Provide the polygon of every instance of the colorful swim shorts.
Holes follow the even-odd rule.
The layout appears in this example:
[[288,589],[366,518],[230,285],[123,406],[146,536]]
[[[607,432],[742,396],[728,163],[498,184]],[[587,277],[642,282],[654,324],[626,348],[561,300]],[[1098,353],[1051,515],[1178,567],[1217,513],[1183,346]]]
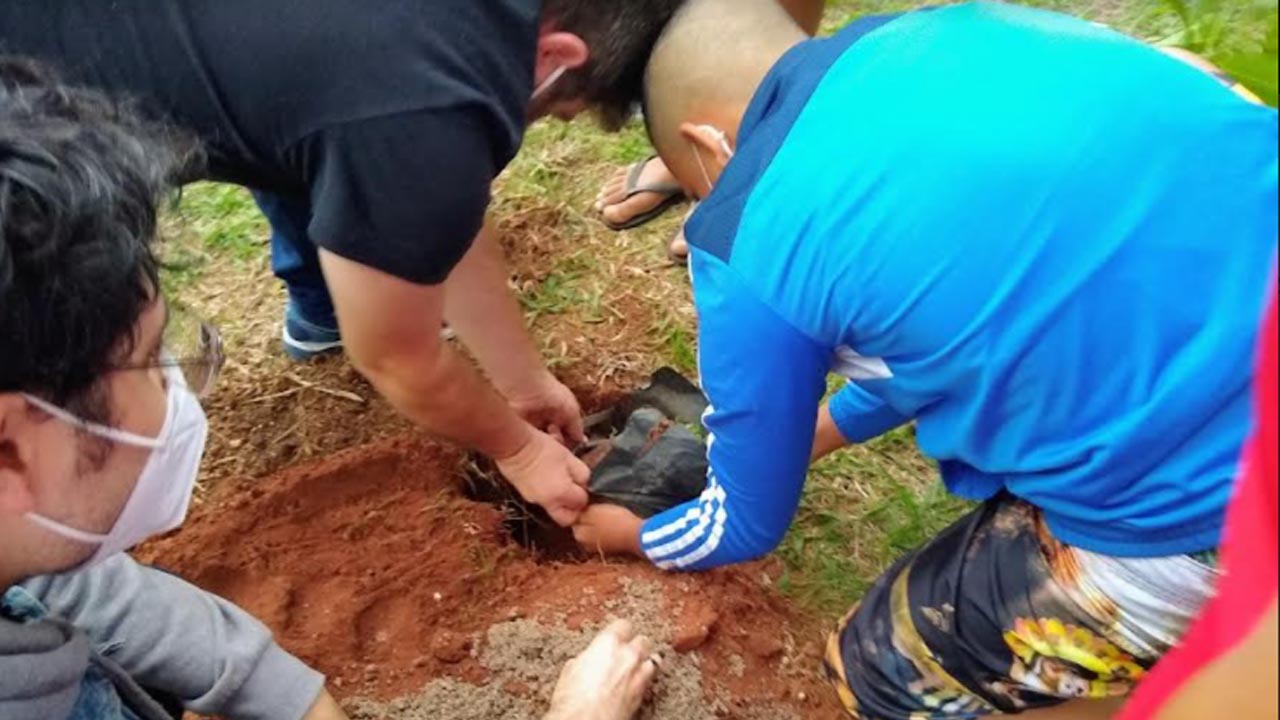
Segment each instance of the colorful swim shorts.
[[839,626],[828,644],[826,671],[848,711],[862,720],[922,720],[972,718],[1051,706],[1073,698],[1124,697],[1181,635],[1212,593],[1217,573],[1213,554],[1146,559],[1108,557],[1068,546],[1052,538],[1038,509],[1008,496],[991,500],[891,567]]

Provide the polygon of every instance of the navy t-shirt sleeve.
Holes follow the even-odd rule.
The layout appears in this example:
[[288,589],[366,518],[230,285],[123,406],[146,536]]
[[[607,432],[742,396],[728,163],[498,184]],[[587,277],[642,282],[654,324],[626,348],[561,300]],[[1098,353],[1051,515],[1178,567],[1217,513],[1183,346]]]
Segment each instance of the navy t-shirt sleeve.
[[417,284],[441,284],[465,254],[482,225],[490,197],[490,184],[498,171],[490,131],[482,113],[461,109],[410,112],[351,122],[317,131],[299,144],[299,155],[310,183],[313,214],[308,234],[318,246],[342,257]]

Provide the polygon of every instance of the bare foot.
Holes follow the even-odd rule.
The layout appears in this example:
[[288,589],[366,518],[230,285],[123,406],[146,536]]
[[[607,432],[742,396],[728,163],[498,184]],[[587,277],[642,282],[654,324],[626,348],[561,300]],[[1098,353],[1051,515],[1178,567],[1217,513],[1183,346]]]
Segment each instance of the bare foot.
[[680,228],[672,237],[668,245],[667,256],[674,263],[683,265],[687,265],[690,253],[689,247],[685,233],[685,226],[699,205],[695,203],[685,216]]
[[680,264],[687,264],[690,252],[683,225],[681,227],[672,238],[668,247],[668,257],[674,262]]
[[[633,187],[628,188],[628,179],[632,166],[619,168],[606,183],[597,197],[595,207],[609,226],[621,226],[658,208],[673,195],[683,196],[676,179],[661,160],[655,157],[646,163]],[[634,192],[638,187],[642,190]]]
[[648,638],[638,635],[630,622],[618,621],[602,632],[582,654],[567,664],[562,673],[553,696],[551,709],[544,720],[631,720],[637,712],[656,674],[660,660],[654,654],[653,644]]

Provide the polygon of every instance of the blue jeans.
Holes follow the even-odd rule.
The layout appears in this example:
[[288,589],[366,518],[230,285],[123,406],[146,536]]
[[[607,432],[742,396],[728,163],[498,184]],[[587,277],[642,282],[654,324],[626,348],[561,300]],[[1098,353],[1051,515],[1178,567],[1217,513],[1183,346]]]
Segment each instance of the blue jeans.
[[288,196],[254,190],[252,195],[271,226],[271,255],[273,273],[285,283],[289,295],[290,311],[307,323],[323,328],[334,329],[338,326],[332,300],[321,270],[317,248],[307,235],[312,215],[311,202],[303,196]]

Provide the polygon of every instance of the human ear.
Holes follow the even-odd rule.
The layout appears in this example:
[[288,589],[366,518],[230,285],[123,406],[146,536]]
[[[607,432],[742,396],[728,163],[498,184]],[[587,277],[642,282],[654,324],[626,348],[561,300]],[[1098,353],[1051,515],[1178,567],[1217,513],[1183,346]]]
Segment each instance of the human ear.
[[14,393],[0,393],[0,515],[21,515],[34,509],[34,498],[30,473],[33,439],[31,430],[33,426],[27,418],[30,406],[23,397]]
[[546,77],[559,68],[566,70],[573,70],[585,65],[590,56],[590,49],[583,39],[573,33],[555,31],[541,35],[538,40],[535,73],[539,80]]
[[727,164],[734,154],[734,150],[726,133],[722,130],[710,124],[698,124],[686,122],[680,125],[679,131],[686,140],[695,145],[705,156],[713,158],[718,166],[722,169]]
[[727,138],[723,132],[711,125],[685,122],[679,126],[679,135],[688,143],[694,154],[694,160],[702,177],[703,182],[708,184],[707,192],[700,195],[702,197],[709,195],[732,155],[732,150],[729,146]]

